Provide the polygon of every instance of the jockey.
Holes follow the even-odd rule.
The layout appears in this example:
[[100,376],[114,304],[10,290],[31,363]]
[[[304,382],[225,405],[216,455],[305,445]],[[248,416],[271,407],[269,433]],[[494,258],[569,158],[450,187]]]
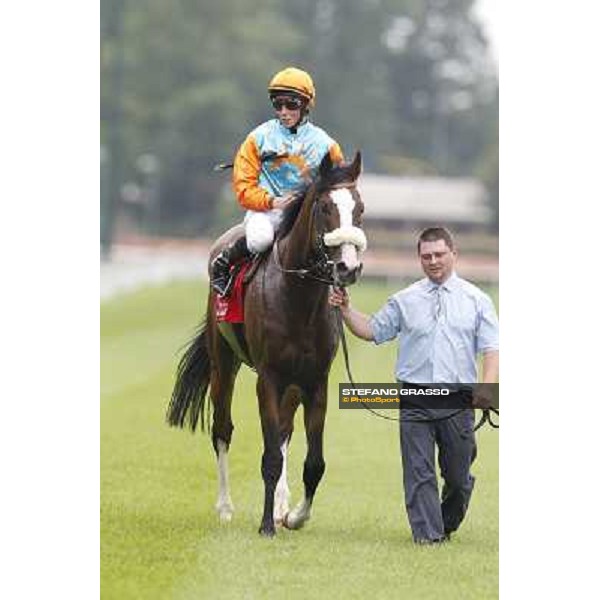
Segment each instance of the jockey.
[[315,179],[321,161],[328,152],[334,164],[343,162],[343,155],[339,145],[326,132],[309,121],[309,110],[315,105],[315,89],[311,76],[305,71],[289,66],[276,74],[270,82],[268,90],[276,117],[260,125],[249,134],[239,149],[234,160],[233,188],[238,201],[247,211],[244,221],[246,235],[222,250],[212,263],[212,286],[218,294],[225,296],[229,294],[233,282],[230,273],[230,266],[245,257],[265,251],[272,245],[277,230],[281,222],[284,208],[294,199],[294,195]]

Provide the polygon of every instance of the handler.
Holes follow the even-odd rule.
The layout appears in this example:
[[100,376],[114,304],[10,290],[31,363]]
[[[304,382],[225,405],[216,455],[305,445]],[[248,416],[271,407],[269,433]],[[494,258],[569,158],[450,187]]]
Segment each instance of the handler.
[[[465,517],[475,480],[469,469],[476,456],[473,407],[490,400],[479,397],[475,385],[477,381],[477,354],[483,354],[482,383],[497,383],[499,367],[499,340],[497,315],[490,297],[472,284],[457,276],[454,270],[457,254],[451,233],[444,227],[433,227],[423,231],[418,238],[417,251],[425,277],[407,288],[392,295],[380,310],[370,317],[351,307],[346,290],[332,290],[329,304],[340,307],[344,321],[354,335],[378,344],[397,338],[400,345],[396,367],[396,379],[408,388],[430,387],[435,384],[452,384],[452,406],[469,406],[467,410],[429,409],[401,410],[400,434],[406,507],[414,541],[421,544],[439,543],[448,540],[452,532],[456,531]],[[439,452],[439,465],[444,483],[440,499],[435,468],[435,444]]]

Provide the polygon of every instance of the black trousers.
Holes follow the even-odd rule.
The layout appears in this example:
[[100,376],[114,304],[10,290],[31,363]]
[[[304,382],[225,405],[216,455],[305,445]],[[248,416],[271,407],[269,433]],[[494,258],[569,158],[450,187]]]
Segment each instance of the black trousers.
[[[414,540],[436,540],[458,529],[465,517],[476,479],[470,474],[470,468],[476,456],[476,444],[473,429],[475,412],[471,409],[459,410],[420,408],[401,410],[400,435],[405,500],[406,508]],[[443,482],[441,497],[439,492],[435,464],[435,449],[437,445],[438,451],[438,462]],[[433,419],[453,413],[450,418],[432,422],[414,422],[423,419]],[[468,401],[466,397],[460,400]]]

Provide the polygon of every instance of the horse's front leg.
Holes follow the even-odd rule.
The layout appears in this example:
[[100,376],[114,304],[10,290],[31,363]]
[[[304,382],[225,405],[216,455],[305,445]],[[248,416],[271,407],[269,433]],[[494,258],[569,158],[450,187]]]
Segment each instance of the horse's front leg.
[[293,430],[293,425],[295,413],[299,405],[301,399],[300,394],[300,389],[287,388],[279,413],[280,425],[280,447],[283,459],[281,476],[276,487],[275,494],[274,520],[276,525],[282,525],[284,517],[289,511],[289,504],[291,495],[287,479],[287,456]]
[[304,418],[307,441],[307,454],[304,464],[303,477],[305,492],[303,500],[283,519],[284,526],[290,529],[299,529],[309,520],[314,496],[325,469],[325,462],[323,456],[323,434],[327,402],[327,381],[318,384],[311,394],[307,396],[304,406]]
[[274,501],[274,521],[276,525],[280,525],[283,523],[283,519],[289,510],[289,502],[291,494],[287,479],[287,457],[289,441],[287,439],[282,443],[280,448],[282,456],[282,468],[280,477],[275,490]]
[[265,374],[260,374],[257,383],[257,391],[263,437],[264,449],[262,458],[261,471],[263,479],[265,492],[263,517],[259,531],[261,535],[271,537],[275,535],[274,513],[274,495],[276,486],[282,472],[283,458],[280,446],[279,406],[279,398],[281,391],[274,378]]

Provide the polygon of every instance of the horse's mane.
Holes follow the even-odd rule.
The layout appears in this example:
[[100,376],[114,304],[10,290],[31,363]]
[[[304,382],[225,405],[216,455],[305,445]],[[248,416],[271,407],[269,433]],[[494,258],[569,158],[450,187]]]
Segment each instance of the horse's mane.
[[334,186],[353,182],[350,172],[351,165],[343,163],[322,174],[319,175],[313,184],[305,186],[298,194],[297,199],[285,208],[283,213],[282,220],[277,235],[278,240],[284,238],[291,230],[297,218],[301,208],[306,198],[321,194]]
[[277,233],[277,238],[280,239],[284,238],[291,230],[297,218],[304,201],[312,186],[308,185],[297,193],[297,198],[283,210],[282,220]]

